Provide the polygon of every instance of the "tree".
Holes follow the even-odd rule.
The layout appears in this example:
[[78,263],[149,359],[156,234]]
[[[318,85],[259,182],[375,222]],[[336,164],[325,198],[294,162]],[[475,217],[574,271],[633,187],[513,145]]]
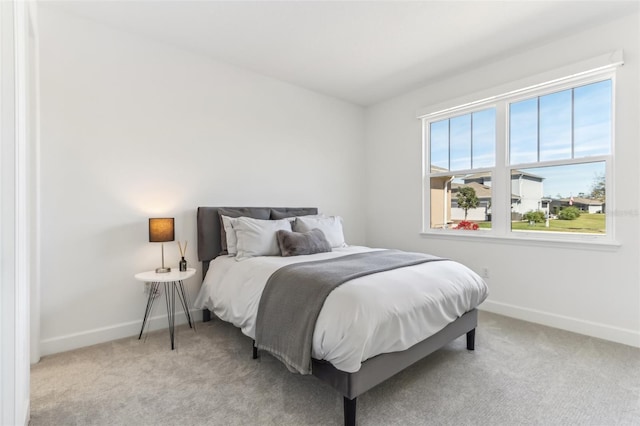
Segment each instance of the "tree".
[[539,223],[544,223],[546,220],[546,215],[544,211],[538,210],[536,211],[530,210],[523,215],[523,218],[525,221]]
[[581,214],[579,209],[575,207],[571,206],[572,207],[566,207],[561,210],[558,214],[558,219],[565,220],[573,220],[577,219],[580,215]]
[[606,179],[604,174],[596,174],[593,181],[590,196],[590,198],[595,199],[601,201],[605,201],[606,189]]
[[464,210],[464,219],[467,220],[468,210],[470,209],[474,209],[478,206],[479,202],[475,191],[472,187],[467,186],[459,188],[457,195],[457,202],[458,206]]

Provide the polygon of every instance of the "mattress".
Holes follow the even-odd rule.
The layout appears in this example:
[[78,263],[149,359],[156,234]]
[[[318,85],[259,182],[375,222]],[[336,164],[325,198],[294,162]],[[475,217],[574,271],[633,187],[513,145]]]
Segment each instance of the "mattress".
[[[458,262],[448,261],[431,262],[374,274],[348,281],[334,290],[327,298],[317,321],[313,338],[312,356],[316,359],[328,361],[339,370],[352,373],[359,370],[362,362],[381,353],[402,351],[436,333],[465,313],[475,308],[488,297],[488,286],[476,273]],[[196,308],[210,310],[221,319],[233,324],[249,337],[255,338],[255,323],[262,290],[271,274],[279,268],[288,264],[330,258],[376,250],[368,247],[352,246],[335,249],[331,252],[296,257],[264,256],[238,261],[228,256],[220,256],[211,261],[208,271],[194,304]]]

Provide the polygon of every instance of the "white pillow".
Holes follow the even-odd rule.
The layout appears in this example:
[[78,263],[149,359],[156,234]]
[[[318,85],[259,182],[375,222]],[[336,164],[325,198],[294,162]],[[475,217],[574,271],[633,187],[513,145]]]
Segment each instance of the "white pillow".
[[235,256],[237,252],[237,239],[235,231],[233,227],[234,223],[236,222],[238,218],[232,218],[227,216],[221,215],[226,236],[227,246],[227,251],[229,256]]
[[284,218],[291,222],[291,223],[293,227],[293,224],[298,217],[313,218],[326,218],[327,216],[323,214],[320,213],[315,215],[294,216]]
[[276,235],[277,230],[283,230],[292,231],[291,225],[288,219],[274,220],[264,220],[245,217],[241,217],[233,220],[233,229],[235,232],[237,240],[236,247],[237,251],[236,260],[240,261],[251,257],[260,256],[275,256],[281,254]]
[[298,232],[308,232],[315,228],[320,229],[325,235],[332,248],[347,246],[343,233],[342,218],[339,216],[335,216],[315,218],[304,216],[298,216],[293,224],[293,231]]

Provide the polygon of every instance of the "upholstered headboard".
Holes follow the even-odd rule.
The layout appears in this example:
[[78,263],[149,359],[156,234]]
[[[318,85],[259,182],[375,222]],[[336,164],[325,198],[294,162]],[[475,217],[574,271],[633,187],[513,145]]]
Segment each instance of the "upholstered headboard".
[[198,207],[197,214],[197,230],[198,258],[203,264],[203,277],[207,270],[209,262],[222,253],[221,237],[221,224],[219,212],[220,209],[235,211],[239,215],[265,219],[276,219],[293,216],[317,214],[318,208],[280,207]]
[[[198,258],[202,263],[202,279],[204,280],[209,267],[210,261],[222,253],[221,234],[221,222],[219,212],[222,209],[228,211],[234,211],[236,215],[240,215],[266,219],[280,219],[286,217],[318,214],[318,208],[267,207],[198,207],[197,214],[197,230]],[[208,309],[203,309],[203,322],[210,321],[211,314]]]

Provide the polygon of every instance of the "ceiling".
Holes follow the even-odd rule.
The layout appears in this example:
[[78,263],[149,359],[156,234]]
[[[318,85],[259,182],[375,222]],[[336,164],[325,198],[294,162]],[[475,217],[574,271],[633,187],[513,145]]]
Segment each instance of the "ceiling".
[[68,12],[207,56],[214,59],[357,104],[366,106],[408,91],[469,68],[482,65],[606,21],[638,12],[639,1],[306,1],[178,1],[156,0],[120,1],[84,1],[46,2],[63,8]]

